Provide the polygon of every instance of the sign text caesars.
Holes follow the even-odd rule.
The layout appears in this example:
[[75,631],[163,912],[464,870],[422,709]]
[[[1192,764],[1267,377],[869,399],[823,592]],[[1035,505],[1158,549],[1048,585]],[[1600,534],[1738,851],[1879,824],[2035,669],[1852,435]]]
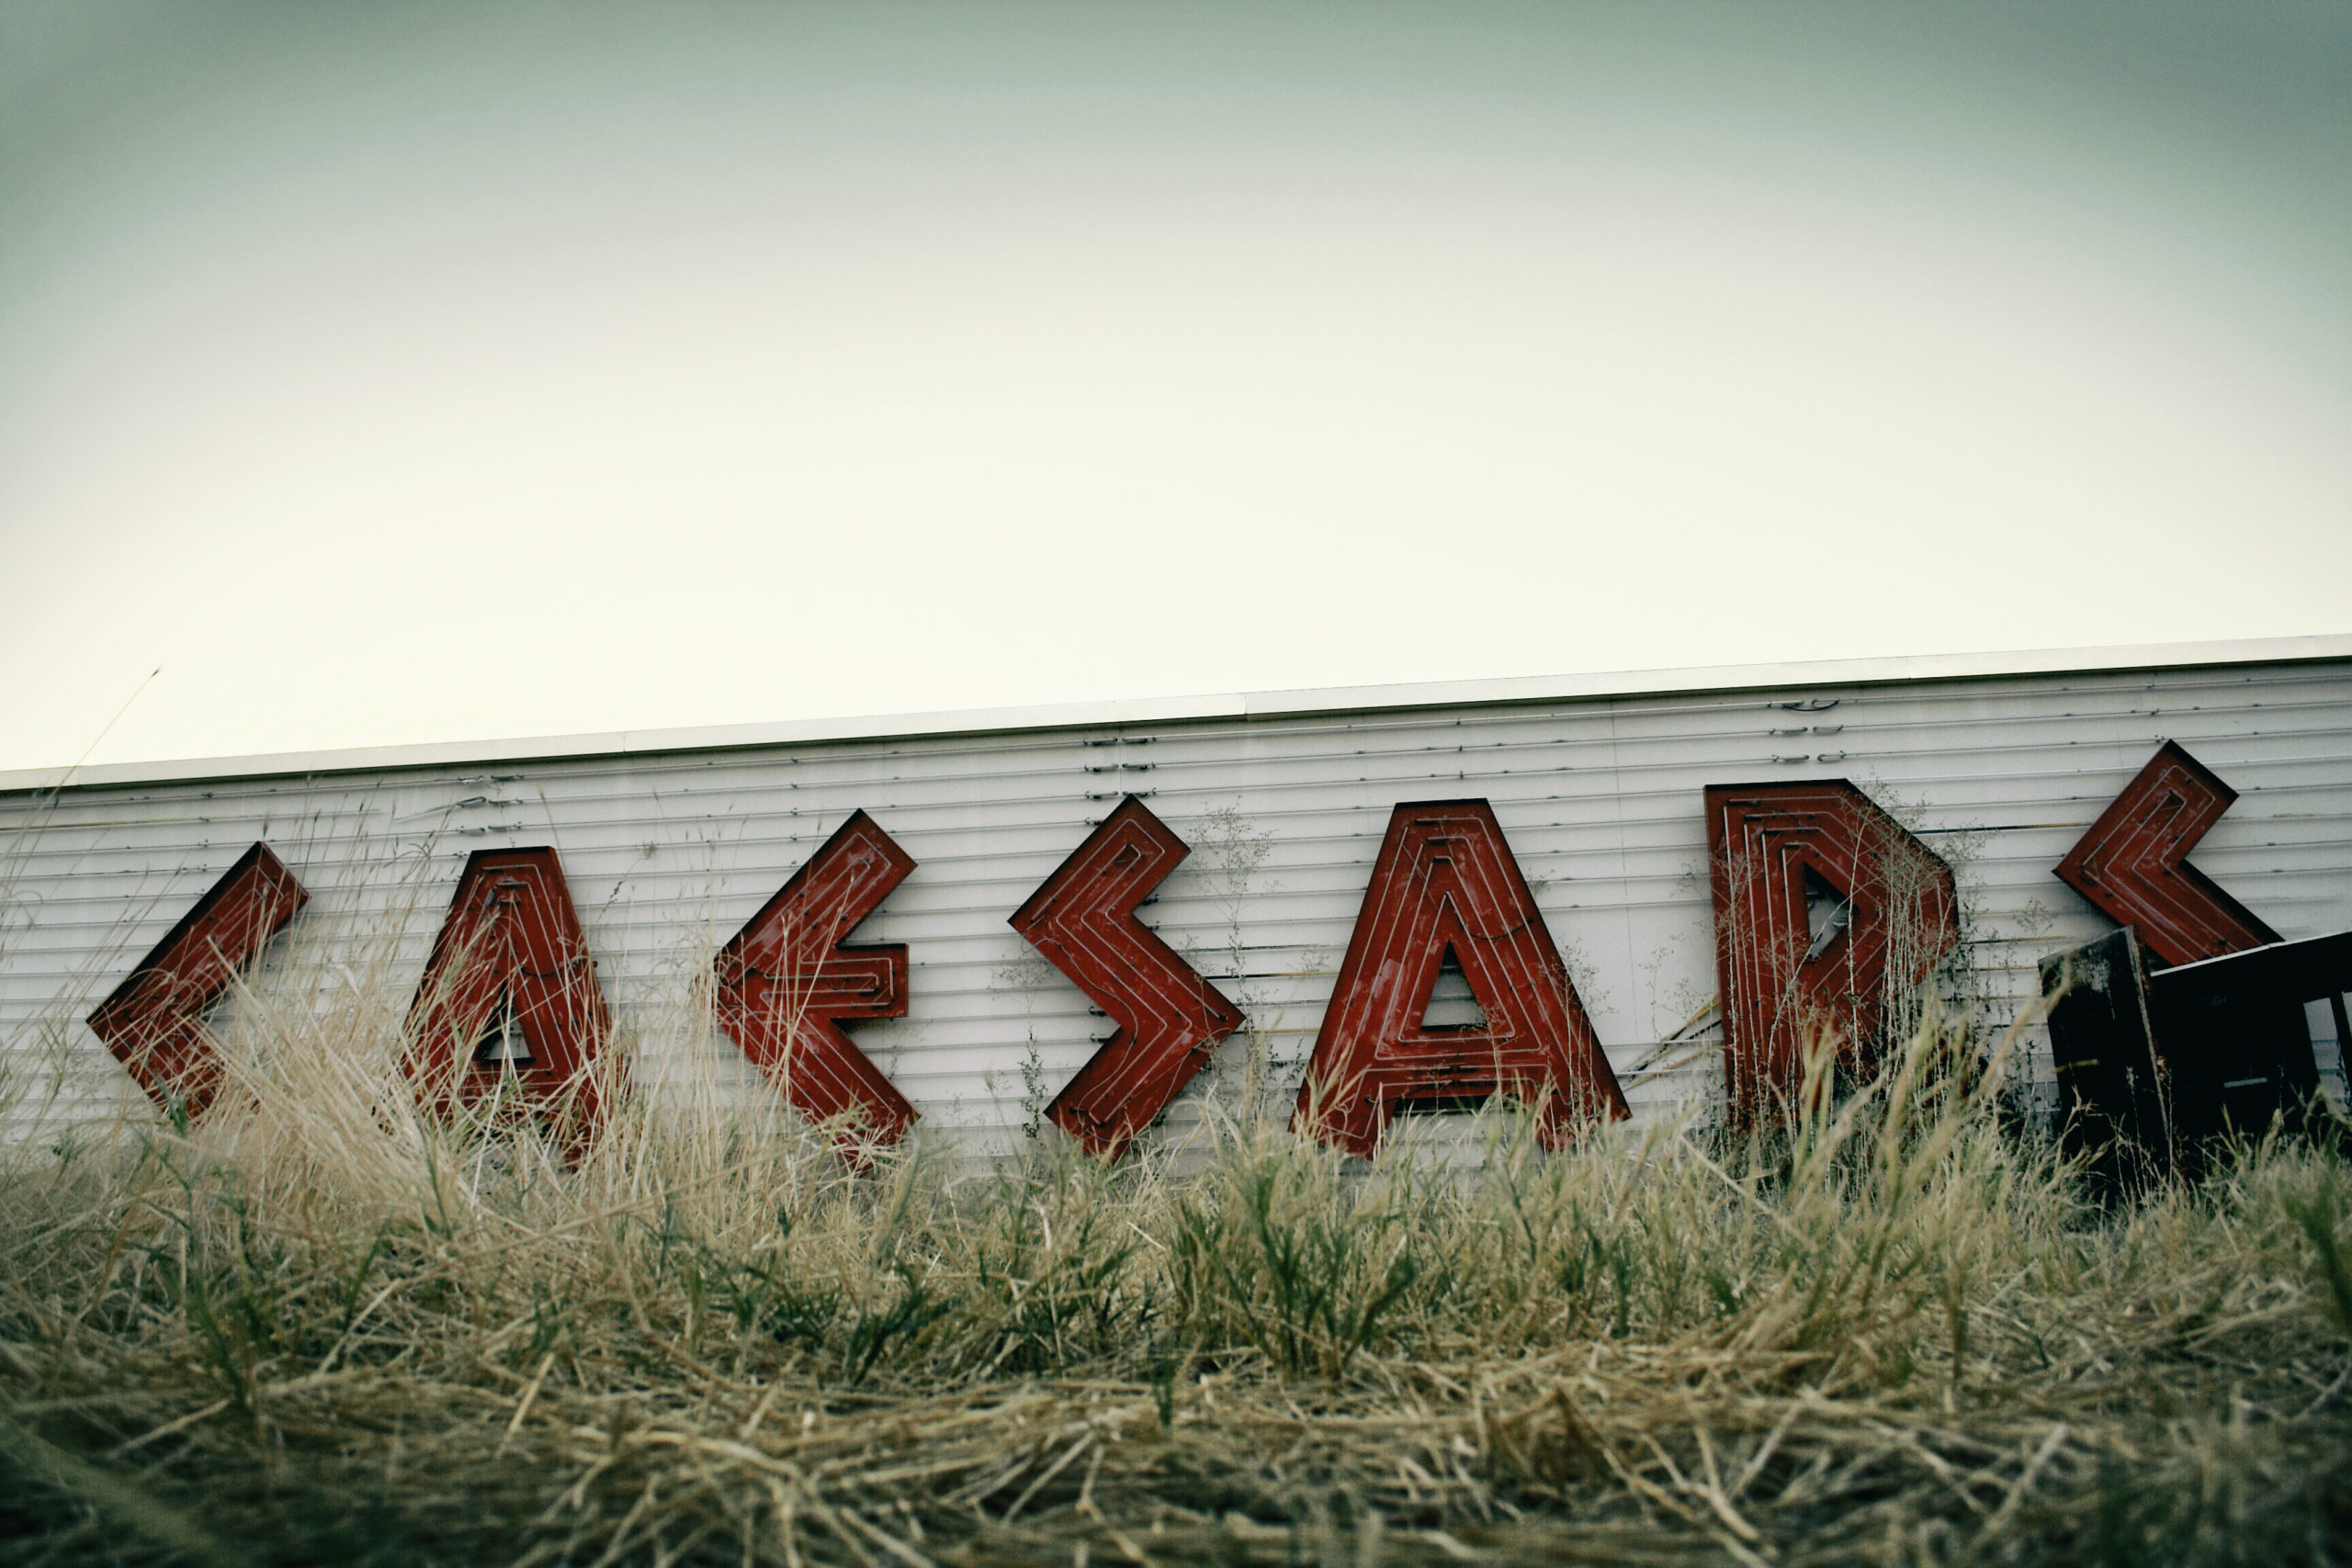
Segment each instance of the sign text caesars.
[[[1487,801],[1407,802],[1394,807],[1317,1036],[1292,1124],[1351,1153],[1370,1155],[1399,1102],[1507,1093],[1540,1108],[1544,1141],[1556,1145],[1589,1118],[1627,1114],[1619,1085],[1510,845]],[[1703,792],[1730,1114],[1751,1124],[1793,1089],[1803,1040],[1826,1030],[1865,1074],[1883,1048],[1880,997],[1922,981],[1956,942],[1956,886],[1944,862],[1847,780],[1708,786]],[[518,1101],[576,1148],[594,1138],[604,1109],[590,1066],[610,1030],[587,946],[555,849],[524,848],[472,854],[437,934],[403,1031],[404,1066],[424,1106],[447,1111],[519,1079]],[[846,1024],[908,1014],[908,949],[844,941],[918,865],[876,820],[856,811],[719,952],[714,978],[718,1024],[805,1116],[843,1125],[843,1156],[902,1136],[917,1111],[854,1042]],[[1137,919],[1135,911],[1190,851],[1138,798],[1127,796],[1009,919],[1012,925],[1117,1026],[1046,1111],[1091,1152],[1115,1158],[1244,1023],[1243,1012]],[[158,1103],[200,1116],[217,1090],[221,1068],[202,1015],[308,898],[297,877],[266,844],[254,843],[89,1018],[94,1030]],[[2203,956],[2278,938],[2184,860],[2235,795],[2177,745],[2165,745],[2055,870],[2111,918],[2140,924],[2150,945]],[[1483,1017],[1457,1026],[1425,1022],[1431,993],[1449,960],[1469,985]],[[1809,880],[1835,895],[1829,920],[1808,917]]]

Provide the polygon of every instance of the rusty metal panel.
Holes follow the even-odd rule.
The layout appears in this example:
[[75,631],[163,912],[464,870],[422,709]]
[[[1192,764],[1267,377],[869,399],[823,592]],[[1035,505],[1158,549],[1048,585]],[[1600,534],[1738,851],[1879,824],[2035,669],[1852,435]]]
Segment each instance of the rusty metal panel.
[[427,1111],[446,1116],[515,1085],[519,1112],[548,1123],[561,1143],[575,1152],[586,1148],[601,1126],[602,1095],[597,1057],[610,1025],[605,1002],[557,852],[549,847],[477,851],[469,856],[432,950],[404,1027],[404,1065]]
[[1130,794],[1009,919],[1011,925],[1113,1020],[1114,1030],[1050,1103],[1046,1114],[1095,1155],[1115,1159],[1151,1123],[1243,1021],[1242,1011],[1136,917],[1135,910],[1191,852],[1185,843],[1137,798]]
[[256,841],[228,869],[87,1020],[90,1027],[160,1108],[169,1111],[175,1100],[190,1120],[204,1113],[217,1092],[222,1069],[216,1045],[204,1028],[204,1016],[267,941],[290,921],[310,895],[267,844]]
[[[1625,1100],[1525,878],[1487,800],[1407,803],[1394,808],[1298,1097],[1293,1125],[1355,1155],[1370,1156],[1400,1102],[1460,1100],[1505,1091],[1541,1108],[1543,1142],[1555,1147],[1594,1116],[1626,1117]],[[1450,952],[1484,1014],[1481,1022],[1431,1026],[1426,1021],[1430,999]]]
[[2120,925],[2135,927],[2147,949],[2165,964],[2185,964],[2278,942],[2277,932],[2185,860],[2237,798],[2238,793],[2169,739],[2106,808],[2054,870],[2054,874]]
[[[1724,1056],[1732,1115],[1750,1124],[1794,1091],[1804,1042],[1822,1032],[1833,1032],[1847,1066],[1865,1075],[1874,1071],[1883,1032],[1883,1000],[1891,968],[1901,986],[1919,984],[1957,941],[1958,890],[1948,864],[1847,779],[1708,785],[1704,792],[1720,998],[1725,1024]],[[1844,901],[1842,910],[1818,920],[1808,911],[1808,874]]]
[[842,1025],[850,1021],[906,1017],[909,1010],[909,956],[905,945],[844,947],[842,942],[915,867],[916,862],[863,810],[855,811],[717,954],[717,1016],[718,1023],[794,1107],[813,1122],[844,1121],[836,1147],[855,1167],[866,1165],[865,1145],[896,1142],[917,1117],[913,1106],[851,1039]]

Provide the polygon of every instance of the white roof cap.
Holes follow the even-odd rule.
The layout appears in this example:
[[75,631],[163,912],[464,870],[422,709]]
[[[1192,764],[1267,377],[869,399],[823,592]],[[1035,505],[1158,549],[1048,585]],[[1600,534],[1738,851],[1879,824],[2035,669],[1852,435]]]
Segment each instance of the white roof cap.
[[1217,720],[1243,720],[1444,706],[1539,703],[1743,690],[1798,688],[2352,659],[2352,633],[2290,637],[1705,667],[1145,699],[426,744],[0,772],[0,792],[311,774],[668,752]]

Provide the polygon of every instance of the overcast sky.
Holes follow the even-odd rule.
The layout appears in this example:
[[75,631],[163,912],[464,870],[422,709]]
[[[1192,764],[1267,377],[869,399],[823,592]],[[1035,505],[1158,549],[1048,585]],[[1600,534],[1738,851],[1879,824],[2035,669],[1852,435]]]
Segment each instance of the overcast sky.
[[1167,5],[118,6],[5,1],[0,51],[0,767],[70,763],[138,691],[93,760],[116,761],[1185,693],[1798,659],[2294,634],[2352,629],[2352,5]]

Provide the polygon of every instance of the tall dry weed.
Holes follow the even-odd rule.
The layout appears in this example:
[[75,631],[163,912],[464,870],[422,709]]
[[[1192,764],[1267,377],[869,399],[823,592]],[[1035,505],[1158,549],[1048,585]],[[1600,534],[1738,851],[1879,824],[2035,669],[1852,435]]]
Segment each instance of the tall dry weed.
[[[687,1079],[616,1078],[604,1137],[583,1154],[495,1109],[446,1122],[424,1115],[399,1063],[407,1003],[394,954],[341,943],[235,998],[220,1105],[195,1127],[132,1122],[62,1157],[16,1150],[0,1208],[0,1553],[9,1562],[782,1562],[1558,1560],[1820,1562],[2335,1561],[2352,1517],[2352,1186],[2340,1164],[2278,1141],[2248,1143],[2206,1184],[2104,1210],[2049,1147],[2004,1129],[2007,1054],[1931,1010],[1873,1084],[1851,1089],[1816,1041],[1788,1125],[1744,1142],[1689,1123],[1587,1134],[1546,1154],[1527,1110],[1497,1104],[1470,1123],[1470,1158],[1351,1160],[1295,1139],[1244,1101],[1207,1110],[1195,1146],[1102,1166],[1048,1137],[1012,1160],[977,1161],[919,1135],[854,1173],[779,1105]],[[691,1064],[716,1052],[707,999],[690,984],[614,1049]]]

